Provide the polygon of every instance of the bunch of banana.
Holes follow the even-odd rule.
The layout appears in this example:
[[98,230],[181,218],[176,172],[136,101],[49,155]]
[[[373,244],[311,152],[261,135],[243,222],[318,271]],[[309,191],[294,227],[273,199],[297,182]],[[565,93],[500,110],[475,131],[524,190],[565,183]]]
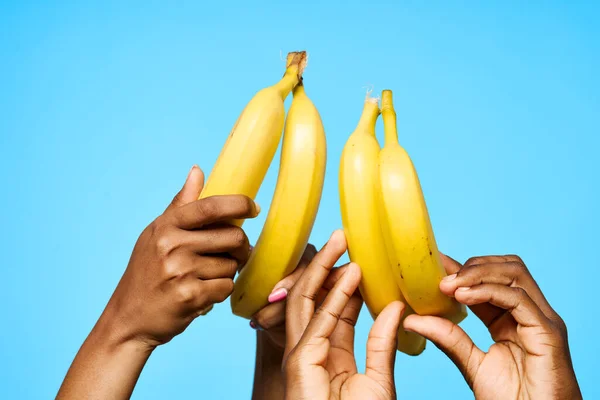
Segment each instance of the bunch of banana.
[[[326,143],[323,125],[318,111],[305,92],[302,80],[302,74],[306,64],[306,51],[289,53],[287,59],[287,69],[282,79],[274,85],[260,90],[248,103],[239,117],[223,148],[199,198],[225,194],[243,194],[254,199],[271,164],[285,126],[277,184],[264,227],[249,259],[235,281],[233,293],[230,300],[233,313],[247,319],[268,303],[268,296],[277,282],[293,271],[305,250],[319,207],[324,182],[326,159]],[[293,90],[293,101],[285,119],[284,100]],[[230,222],[241,227],[244,220],[235,220]]]
[[[380,147],[375,136],[375,125],[380,112],[377,99],[368,97],[364,104],[362,115],[355,130],[350,136],[343,150],[339,174],[339,189],[342,221],[348,245],[350,260],[361,266],[362,278],[359,290],[371,315],[374,319],[390,302],[398,300],[406,303],[396,282],[386,249],[381,225],[387,221],[379,215],[380,203],[378,160]],[[425,348],[426,339],[416,334],[405,331],[401,326],[398,332],[398,350],[410,355],[419,355]],[[413,312],[408,304],[404,316]]]
[[409,155],[398,143],[395,112],[390,89],[382,92],[382,115],[384,126],[385,144],[379,155],[379,172],[381,192],[381,208],[384,218],[388,223],[384,225],[388,255],[393,267],[398,284],[409,305],[420,315],[435,315],[445,317],[459,324],[466,316],[466,307],[455,300],[441,293],[439,283],[446,273],[441,261],[424,197],[418,176]]
[[[198,198],[204,198],[215,195],[234,194],[242,194],[254,199],[264,179],[279,144],[283,130],[285,114],[284,101],[296,85],[301,81],[301,77],[306,64],[306,51],[288,53],[285,75],[276,84],[262,89],[255,94],[245,107],[238,118],[225,143],[202,191]],[[230,223],[241,227],[244,220],[235,220]]]
[[318,210],[323,187],[326,164],[326,141],[323,125],[318,111],[306,94],[302,82],[293,90],[293,100],[287,116],[281,154],[280,167],[274,196],[262,231],[249,260],[241,271],[235,283],[231,303],[233,313],[244,318],[249,318],[268,303],[267,299],[276,283],[292,272],[297,265],[306,247]]
[[[442,294],[439,289],[439,283],[446,274],[441,262],[420,184],[414,167],[406,151],[398,144],[395,112],[393,106],[391,90],[384,90],[382,94],[382,106],[380,111],[377,99],[367,97],[361,118],[356,129],[350,136],[344,148],[341,159],[339,185],[342,220],[347,239],[350,259],[361,267],[363,277],[360,286],[361,295],[374,319],[392,301],[399,300],[405,302],[406,308],[403,318],[412,313],[441,316],[458,323],[466,317],[466,307]],[[419,355],[425,348],[425,339],[418,335],[404,331],[401,324],[398,334],[398,350],[409,355]],[[385,146],[381,150],[375,135],[376,119],[382,114],[385,134]]]

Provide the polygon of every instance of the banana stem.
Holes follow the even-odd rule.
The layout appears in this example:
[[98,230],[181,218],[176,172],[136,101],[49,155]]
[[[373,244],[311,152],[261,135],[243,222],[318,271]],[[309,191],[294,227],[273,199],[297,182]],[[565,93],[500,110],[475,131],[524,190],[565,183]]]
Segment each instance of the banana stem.
[[307,55],[305,51],[298,52],[292,52],[288,53],[287,60],[286,71],[283,77],[275,86],[284,100],[290,92],[301,82],[303,72],[306,66],[307,59]]
[[295,97],[305,95],[305,91],[304,86],[302,80],[300,80],[300,82],[294,87],[293,92],[293,96]]
[[365,132],[370,134],[375,135],[375,127],[378,116],[379,118],[380,111],[377,99],[368,97],[365,101],[363,109],[362,114],[358,123],[356,131]]
[[396,113],[393,105],[392,92],[391,90],[384,90],[382,93],[382,104],[381,111],[384,127],[384,145],[387,146],[395,144],[398,144],[398,138],[396,120]]

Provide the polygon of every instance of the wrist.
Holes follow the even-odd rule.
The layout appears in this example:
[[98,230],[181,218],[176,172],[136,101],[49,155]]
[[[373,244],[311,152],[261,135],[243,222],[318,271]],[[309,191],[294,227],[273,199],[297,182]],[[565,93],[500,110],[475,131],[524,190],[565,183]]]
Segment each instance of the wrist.
[[272,359],[283,359],[284,348],[275,343],[271,338],[267,332],[261,331],[257,331],[257,355],[261,355],[263,358]]
[[120,322],[124,319],[118,317],[107,308],[98,321],[92,330],[88,339],[93,341],[95,344],[109,353],[122,351],[123,350],[149,356],[157,346],[158,344],[145,339],[141,335],[137,335]]

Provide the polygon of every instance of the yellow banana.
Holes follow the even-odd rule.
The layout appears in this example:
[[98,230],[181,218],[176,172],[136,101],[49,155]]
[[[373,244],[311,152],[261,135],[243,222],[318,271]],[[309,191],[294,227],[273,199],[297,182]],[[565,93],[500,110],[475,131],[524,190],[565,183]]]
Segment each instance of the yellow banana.
[[326,164],[326,141],[323,125],[318,111],[306,94],[302,82],[293,90],[293,100],[286,119],[281,154],[280,168],[274,195],[262,232],[249,259],[236,280],[231,298],[232,313],[245,318],[249,318],[268,303],[267,299],[276,283],[292,272],[297,265],[305,249],[317,214],[323,187]]
[[[361,117],[355,130],[350,136],[344,147],[341,159],[339,181],[340,202],[343,226],[347,240],[350,260],[358,264],[362,272],[360,292],[373,319],[392,301],[400,300],[406,304],[405,317],[413,312],[405,301],[395,280],[385,247],[378,208],[380,203],[378,168],[377,164],[380,147],[375,136],[375,125],[380,112],[377,99],[367,97]],[[398,350],[410,355],[418,355],[424,350],[426,341],[423,337],[406,331],[400,326],[398,333]]]
[[455,300],[443,294],[439,289],[439,283],[446,273],[441,261],[419,179],[413,164],[407,152],[399,145],[396,124],[396,117],[390,89],[382,92],[382,114],[385,136],[385,144],[379,155],[379,165],[382,213],[387,223],[384,226],[389,257],[394,269],[394,275],[403,294],[410,306],[420,315],[439,315],[458,323],[466,317],[466,307]]
[[[299,83],[306,61],[306,52],[294,52],[288,54],[287,67],[285,74],[278,83],[262,89],[256,93],[243,110],[228,137],[201,193],[198,198],[205,198],[213,195],[234,194],[242,194],[254,199],[262,183],[279,144],[283,128],[285,115],[284,101],[293,88]],[[230,222],[238,226],[243,225],[243,220],[236,220]]]

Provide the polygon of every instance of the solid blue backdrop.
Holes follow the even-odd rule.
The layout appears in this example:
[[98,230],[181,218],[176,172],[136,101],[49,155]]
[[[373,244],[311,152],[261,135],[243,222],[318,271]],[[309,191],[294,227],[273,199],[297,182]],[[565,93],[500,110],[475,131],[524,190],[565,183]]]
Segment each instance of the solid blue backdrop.
[[[567,322],[575,367],[587,399],[600,396],[595,374],[600,347],[596,336],[598,203],[600,80],[599,8],[592,2],[567,5],[563,2],[426,2],[267,2],[123,2],[107,0],[91,2],[0,2],[0,160],[2,240],[2,271],[0,349],[0,398],[53,398],[74,355],[104,307],[124,269],[138,235],[163,209],[181,186],[191,165],[197,163],[208,173],[242,107],[258,89],[276,82],[285,68],[279,54],[304,49],[311,55],[305,77],[307,91],[322,115],[329,143],[326,185],[311,242],[320,247],[340,223],[337,178],[340,153],[361,112],[366,86],[394,90],[400,139],[413,158],[423,186],[441,251],[463,261],[472,255],[516,253],[523,257],[554,307]],[[134,393],[134,399],[249,398],[252,383],[255,334],[244,320],[231,315],[228,301],[193,323],[188,330],[152,355]],[[399,398],[466,398],[470,392],[456,368],[432,343],[418,359],[398,354],[396,369]],[[365,340],[372,321],[364,308],[357,329],[358,366],[364,367]],[[267,210],[275,186],[279,152],[256,200]],[[491,338],[472,314],[462,325],[486,349]],[[256,241],[265,213],[245,225],[250,239]]]

